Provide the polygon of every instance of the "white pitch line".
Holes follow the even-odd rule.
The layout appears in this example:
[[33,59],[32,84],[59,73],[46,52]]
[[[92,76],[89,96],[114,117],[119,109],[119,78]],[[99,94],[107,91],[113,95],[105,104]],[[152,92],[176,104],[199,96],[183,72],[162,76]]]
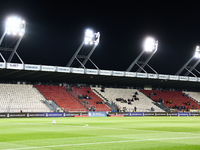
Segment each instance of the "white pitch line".
[[152,141],[167,140],[172,140],[177,139],[177,140],[181,139],[196,138],[200,138],[200,137],[177,137],[175,138],[163,138],[153,139],[149,139],[133,140],[117,141],[102,142],[88,143],[71,144],[59,145],[42,146],[34,147],[27,147],[21,148],[5,149],[1,149],[4,150],[17,150],[32,149],[37,149],[46,148],[61,147],[76,146],[88,145],[103,144],[119,143],[133,142],[148,141]]
[[143,131],[156,132],[170,133],[175,133],[182,134],[195,135],[200,135],[200,134],[191,133],[183,132],[177,132],[163,131],[149,130],[143,130],[135,128],[131,129],[119,128],[109,128],[95,127],[91,127],[91,126],[88,128],[96,128],[103,129],[107,129],[111,130],[109,129],[118,130],[130,130],[139,131]]

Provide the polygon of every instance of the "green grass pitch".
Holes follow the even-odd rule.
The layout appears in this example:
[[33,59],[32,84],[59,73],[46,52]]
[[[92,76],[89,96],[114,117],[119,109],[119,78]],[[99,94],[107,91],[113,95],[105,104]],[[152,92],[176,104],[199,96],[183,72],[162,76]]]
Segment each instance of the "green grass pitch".
[[[68,149],[73,150],[118,150],[116,149],[123,150],[172,150],[170,149],[179,150],[196,150],[200,149],[200,117],[89,117],[85,118],[64,117],[60,118],[8,118],[0,119],[0,149],[7,150],[29,150],[33,149],[52,150],[64,150]],[[56,120],[56,124],[50,123],[54,120]]]

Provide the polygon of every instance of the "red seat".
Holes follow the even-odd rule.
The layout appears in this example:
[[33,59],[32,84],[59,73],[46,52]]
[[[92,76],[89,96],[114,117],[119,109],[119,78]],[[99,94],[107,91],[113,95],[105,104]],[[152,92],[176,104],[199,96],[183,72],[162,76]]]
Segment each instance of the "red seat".
[[87,111],[87,109],[83,106],[74,98],[61,86],[55,86],[39,85],[34,85],[34,87],[35,87],[44,95],[46,99],[53,100],[62,108],[65,110],[72,110],[72,108],[75,112],[77,110]]

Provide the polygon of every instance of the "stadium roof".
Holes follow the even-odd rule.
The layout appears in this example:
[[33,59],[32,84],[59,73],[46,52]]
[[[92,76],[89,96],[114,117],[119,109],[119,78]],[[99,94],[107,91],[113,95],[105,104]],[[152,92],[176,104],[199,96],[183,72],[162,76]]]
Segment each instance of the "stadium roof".
[[200,82],[184,81],[169,80],[155,79],[144,78],[130,77],[110,76],[101,75],[81,74],[70,73],[52,72],[37,71],[23,70],[4,69],[0,69],[0,78],[2,82],[3,80],[10,81],[27,81],[32,82],[57,83],[64,83],[62,82],[71,83],[81,83],[95,85],[106,85],[119,86],[140,87],[144,87],[144,85],[151,85],[152,87],[163,88],[193,89],[200,89]]

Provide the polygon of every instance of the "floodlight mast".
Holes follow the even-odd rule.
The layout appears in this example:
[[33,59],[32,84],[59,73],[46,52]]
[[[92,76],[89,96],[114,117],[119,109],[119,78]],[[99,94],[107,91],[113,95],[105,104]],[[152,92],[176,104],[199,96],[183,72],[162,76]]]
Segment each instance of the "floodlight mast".
[[[75,59],[78,61],[83,68],[86,68],[85,65],[86,64],[88,60],[94,65],[96,69],[99,69],[90,58],[90,57],[96,48],[99,42],[100,38],[100,34],[99,32],[95,33],[92,32],[94,31],[87,29],[85,33],[85,35],[84,39],[82,43],[74,54],[70,61],[68,62],[67,67],[70,67]],[[88,45],[93,46],[92,48],[87,55],[78,55],[80,51],[83,47],[84,45]],[[82,62],[79,60],[80,58],[85,59]]]
[[[145,66],[148,66],[153,72],[157,74],[157,73],[153,68],[148,65],[148,63],[153,56],[157,50],[158,46],[158,41],[155,41],[153,38],[149,37],[147,38],[146,39],[144,45],[144,49],[132,63],[126,71],[129,72],[130,72],[134,65],[136,64],[139,68],[137,71],[138,72],[145,71],[143,72],[147,73],[144,69]],[[141,64],[140,66],[138,62],[140,58],[145,52],[149,52],[152,54],[145,60],[147,61],[142,62],[142,66]]]
[[[5,30],[0,40],[0,44],[1,46],[3,39],[4,41],[5,35],[10,35],[11,33],[14,37],[15,36],[19,37],[16,44],[12,50],[10,49],[8,49],[12,51],[7,61],[9,63],[11,62],[14,55],[15,53],[19,59],[23,65],[24,63],[20,57],[17,53],[17,49],[22,39],[25,32],[25,28],[26,24],[25,21],[15,16],[13,16],[8,18],[7,17],[5,28]],[[4,62],[6,62],[6,61],[1,53],[0,54],[0,55]],[[7,49],[3,48],[0,49],[0,50],[4,51],[8,51]]]
[[[190,74],[191,74],[196,77],[196,75],[191,71],[195,70],[198,74],[199,72],[195,69],[196,67],[200,62],[200,51],[199,46],[196,46],[195,54],[183,65],[175,75],[180,75],[183,71],[185,68],[186,72],[184,75],[187,76]],[[192,66],[190,68],[189,64],[192,63],[190,62],[196,58],[197,59],[198,59],[196,63]]]
[[[1,45],[4,38],[6,34],[6,32],[5,30],[0,40],[0,45]],[[1,53],[0,54],[0,55],[4,62],[5,64],[6,61]]]

